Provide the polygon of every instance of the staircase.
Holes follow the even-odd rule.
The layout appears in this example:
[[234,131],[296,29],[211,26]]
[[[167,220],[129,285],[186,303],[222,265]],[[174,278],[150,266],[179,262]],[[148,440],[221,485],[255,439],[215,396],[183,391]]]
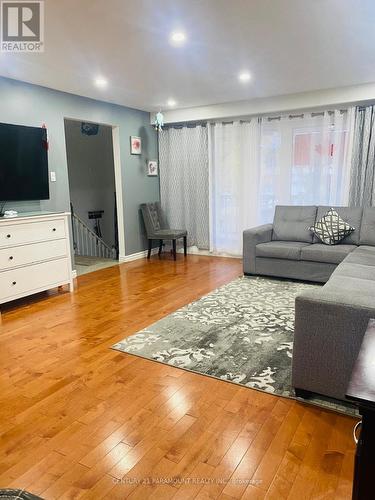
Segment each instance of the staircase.
[[72,236],[73,234],[73,246],[75,255],[111,259],[115,260],[117,256],[116,248],[112,248],[108,245],[90,228],[86,224],[73,210],[71,206]]

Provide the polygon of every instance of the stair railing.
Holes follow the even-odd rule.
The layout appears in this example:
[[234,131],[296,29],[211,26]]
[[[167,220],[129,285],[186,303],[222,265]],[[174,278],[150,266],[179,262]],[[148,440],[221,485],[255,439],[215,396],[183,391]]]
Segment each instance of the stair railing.
[[86,256],[102,258],[116,259],[116,249],[112,248],[103,241],[92,229],[88,227],[86,223],[72,210],[71,214],[72,226],[73,240],[74,254],[80,256]]

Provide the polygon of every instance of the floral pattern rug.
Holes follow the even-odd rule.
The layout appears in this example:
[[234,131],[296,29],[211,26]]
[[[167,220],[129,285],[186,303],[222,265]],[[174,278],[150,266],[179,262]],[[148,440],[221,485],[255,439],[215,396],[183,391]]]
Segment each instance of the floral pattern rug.
[[[296,295],[303,291],[320,285],[257,277],[242,277],[218,289],[198,300],[180,309],[145,329],[115,344],[113,349],[238,384],[284,397],[295,397],[291,382],[291,373],[294,321],[294,302]],[[316,397],[307,401],[311,403],[348,414],[356,414],[351,406]]]

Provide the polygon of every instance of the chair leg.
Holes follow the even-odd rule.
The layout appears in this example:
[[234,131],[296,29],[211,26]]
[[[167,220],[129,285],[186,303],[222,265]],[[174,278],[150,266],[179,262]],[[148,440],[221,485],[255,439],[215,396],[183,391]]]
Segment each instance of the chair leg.
[[187,236],[184,236],[183,240],[184,246],[184,256],[187,256]]
[[159,248],[158,255],[160,256],[162,252],[163,240],[161,240],[163,239],[159,240]]
[[176,239],[173,239],[173,257],[175,261],[176,259]]
[[148,250],[147,259],[150,259],[151,255],[152,247],[152,241],[150,238],[148,241]]

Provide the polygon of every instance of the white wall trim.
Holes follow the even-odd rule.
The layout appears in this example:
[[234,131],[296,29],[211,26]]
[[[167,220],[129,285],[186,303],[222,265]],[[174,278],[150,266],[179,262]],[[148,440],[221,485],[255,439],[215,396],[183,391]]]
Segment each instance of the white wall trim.
[[[192,255],[209,256],[214,257],[231,258],[242,259],[242,256],[228,254],[226,253],[220,253],[214,252],[207,250],[203,250],[199,249],[195,246],[192,246],[187,249],[188,254]],[[183,253],[183,248],[176,252],[180,254]]]
[[[217,253],[211,252],[207,250],[200,250],[196,247],[188,247],[188,254],[192,255],[209,256],[214,257],[233,258],[242,259],[242,256],[238,256],[227,254]],[[147,250],[129,255],[119,255],[119,262],[124,263],[148,257],[147,256],[148,251]],[[152,255],[156,255],[158,252],[158,248],[152,248]],[[183,251],[183,247],[176,252],[182,255]],[[169,248],[167,244],[167,248],[163,252],[169,252]]]
[[124,210],[123,190],[122,173],[120,153],[120,143],[119,126],[112,126],[112,132],[113,154],[114,165],[115,183],[116,195],[117,217],[118,234],[119,254],[125,255],[125,233]]
[[[120,263],[124,263],[129,262],[147,257],[148,250],[143,251],[128,255],[119,254],[119,261]],[[151,254],[152,255],[154,255],[158,253],[158,248],[153,248]]]
[[72,270],[72,277],[73,279],[77,278],[77,270]]
[[[173,123],[206,120],[212,120],[224,118],[233,118],[274,113],[295,111],[304,109],[323,108],[329,106],[345,106],[370,103],[375,101],[375,83],[368,83],[368,84],[298,93],[264,98],[255,98],[250,100],[208,105],[181,109],[167,110],[163,112],[165,123]],[[154,121],[155,113],[150,113],[151,123]]]

